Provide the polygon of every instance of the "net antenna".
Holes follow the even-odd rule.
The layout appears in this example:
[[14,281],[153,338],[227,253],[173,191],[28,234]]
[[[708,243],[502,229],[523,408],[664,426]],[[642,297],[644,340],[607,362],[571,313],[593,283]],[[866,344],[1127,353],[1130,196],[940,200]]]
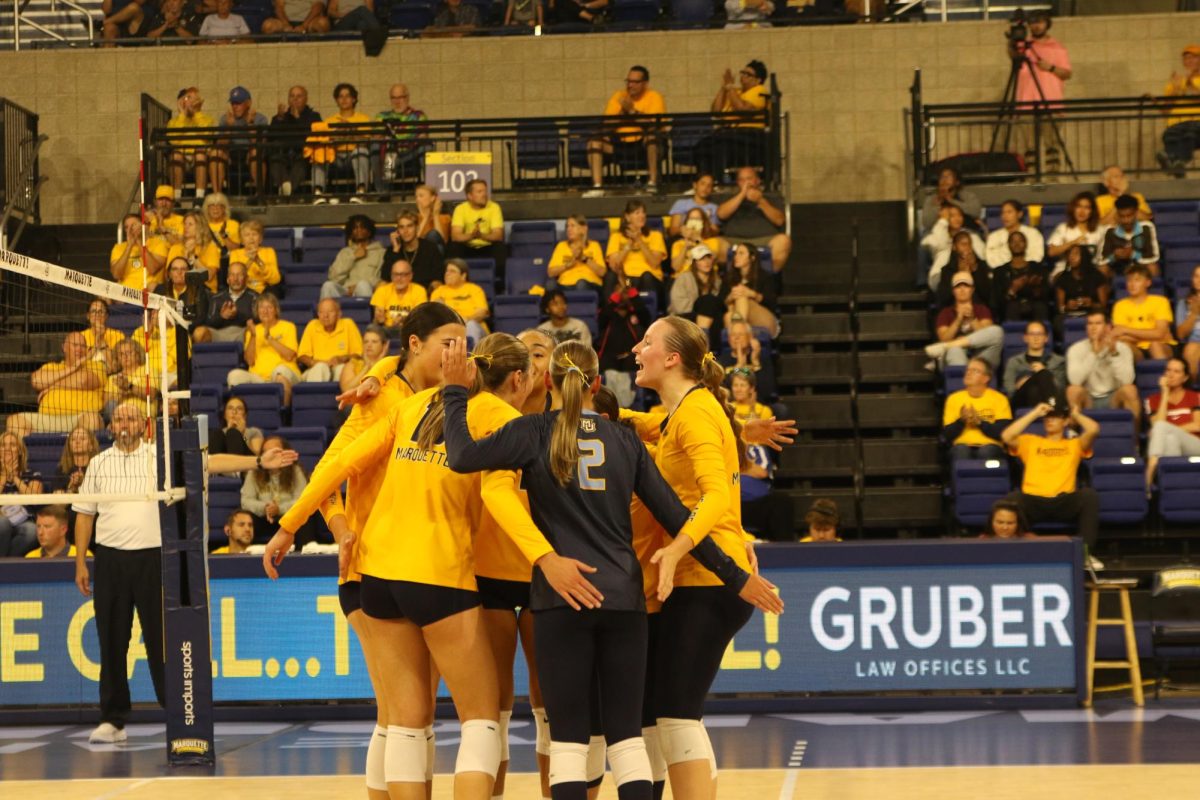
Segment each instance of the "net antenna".
[[[0,414],[6,415],[6,430],[21,438],[26,460],[25,473],[39,472],[45,491],[41,494],[0,494],[0,506],[33,506],[81,501],[150,500],[171,503],[184,498],[183,489],[173,486],[170,470],[159,479],[155,453],[170,452],[170,426],[166,424],[171,400],[188,398],[188,391],[172,391],[176,326],[189,327],[178,300],[129,286],[0,248],[0,400]],[[85,495],[61,485],[57,494],[49,486],[70,446],[68,436],[83,427],[105,448],[107,436],[104,415],[135,399],[147,418],[146,440],[156,444],[136,473],[128,475],[120,494]],[[0,446],[0,469],[10,471],[4,464],[4,448]],[[156,442],[156,430],[161,432],[162,442]],[[142,241],[143,265],[147,255]]]

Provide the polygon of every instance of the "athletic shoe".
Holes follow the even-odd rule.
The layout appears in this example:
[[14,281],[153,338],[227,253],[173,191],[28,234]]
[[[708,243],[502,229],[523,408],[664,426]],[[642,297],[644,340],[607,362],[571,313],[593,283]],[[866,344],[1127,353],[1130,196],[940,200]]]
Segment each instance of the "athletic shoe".
[[128,737],[126,731],[122,728],[118,728],[107,722],[102,722],[89,736],[89,743],[119,743],[126,742]]
[[924,348],[925,354],[932,359],[939,359],[944,356],[948,348],[946,344],[941,342],[936,342],[928,345]]
[[645,187],[647,193],[652,194],[658,194],[659,185],[655,182],[648,182]]
[[280,187],[280,195],[286,197],[290,196],[292,193],[292,183],[289,181],[283,181]]
[[329,198],[325,197],[319,190],[315,190],[315,196],[313,201],[313,205],[318,205],[325,204],[329,202]]
[[582,193],[582,198],[597,198],[605,196],[605,190],[600,187],[593,187],[593,188]]
[[358,195],[354,195],[349,198],[348,202],[352,204],[362,204],[366,202],[362,197]]

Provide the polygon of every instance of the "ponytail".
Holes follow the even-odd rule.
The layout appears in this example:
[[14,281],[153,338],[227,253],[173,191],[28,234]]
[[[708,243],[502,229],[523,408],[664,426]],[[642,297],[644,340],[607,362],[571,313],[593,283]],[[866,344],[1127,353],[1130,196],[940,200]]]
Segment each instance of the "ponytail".
[[[529,353],[525,345],[509,334],[496,333],[485,337],[479,342],[470,357],[477,366],[472,386],[468,388],[468,396],[473,397],[482,390],[496,391],[513,372],[529,372]],[[432,397],[418,433],[418,447],[426,450],[431,449],[443,438],[445,419],[444,391],[440,388]]]
[[575,476],[579,457],[578,432],[583,406],[584,392],[588,392],[598,373],[598,359],[593,348],[576,341],[568,341],[557,346],[551,356],[550,373],[554,384],[558,390],[562,401],[562,408],[555,422],[551,437],[550,450],[550,463],[551,471],[560,486],[567,486]]
[[701,375],[700,379],[704,386],[711,392],[721,405],[726,414],[734,434],[738,455],[739,466],[744,467],[747,463],[746,447],[741,437],[743,425],[737,417],[735,408],[731,401],[729,390],[724,385],[725,373],[724,369],[711,352],[706,352],[702,360]]

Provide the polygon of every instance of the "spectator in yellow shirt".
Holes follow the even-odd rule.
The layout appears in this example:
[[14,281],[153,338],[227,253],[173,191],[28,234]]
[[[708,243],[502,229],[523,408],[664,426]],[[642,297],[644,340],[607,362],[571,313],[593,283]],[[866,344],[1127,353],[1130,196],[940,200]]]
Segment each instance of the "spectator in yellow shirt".
[[[367,191],[370,163],[369,147],[358,140],[364,139],[364,134],[350,127],[370,123],[370,117],[356,110],[359,97],[357,88],[349,83],[338,83],[333,90],[333,97],[338,107],[338,112],[326,118],[323,123],[316,123],[336,134],[339,127],[343,128],[341,137],[334,136],[332,141],[341,142],[330,148],[316,148],[313,155],[312,178],[316,205],[327,202],[325,195],[330,167],[344,168],[348,164],[354,173],[355,193],[350,199],[350,203],[363,203],[362,195]],[[321,157],[331,151],[330,161],[323,161]]]
[[227,545],[214,549],[210,555],[239,554],[246,554],[254,538],[254,518],[250,511],[239,508],[229,514],[224,524],[223,529],[228,541]]
[[589,239],[587,220],[583,214],[573,214],[566,219],[566,240],[557,243],[547,266],[548,277],[557,281],[559,288],[565,291],[590,289],[598,291],[602,286],[608,269],[599,243]]
[[[172,182],[176,201],[182,196],[185,168],[194,167],[195,198],[199,199],[205,197],[208,174],[207,163],[209,141],[201,134],[186,134],[182,136],[172,136],[169,141],[171,147],[170,158]],[[167,129],[214,127],[215,122],[211,116],[202,111],[203,101],[196,87],[189,87],[180,91],[177,97],[178,113],[167,122]]]
[[301,380],[300,369],[296,361],[298,346],[295,324],[279,318],[279,300],[268,293],[257,297],[255,308],[259,323],[248,319],[244,341],[244,357],[249,369],[234,369],[229,373],[228,382],[230,387],[246,383],[279,383],[283,388],[285,406],[290,405],[292,386]]
[[1101,183],[1105,189],[1103,193],[1098,193],[1096,197],[1096,207],[1101,225],[1112,226],[1117,223],[1115,207],[1115,202],[1118,197],[1128,194],[1138,200],[1137,221],[1148,221],[1153,219],[1153,213],[1143,194],[1134,191],[1130,191],[1128,179],[1120,166],[1115,164],[1107,167],[1101,172]]
[[63,345],[64,361],[44,365],[32,374],[31,383],[39,398],[38,411],[12,414],[8,417],[7,429],[23,438],[30,432],[69,432],[78,426],[97,431],[104,426],[101,414],[106,373],[103,363],[88,359],[89,348],[81,331],[66,334]]
[[1172,336],[1173,313],[1168,298],[1148,293],[1151,283],[1150,270],[1144,265],[1135,263],[1126,269],[1126,288],[1129,296],[1115,303],[1112,314],[1113,336],[1130,346],[1137,361],[1147,357],[1158,359],[1170,358],[1175,341]]
[[[149,345],[146,349],[146,365],[153,382],[157,385],[161,383],[163,372],[162,336],[158,322],[158,309],[152,309],[149,313],[147,322],[149,329]],[[168,319],[166,327],[166,360],[165,367],[168,387],[175,385],[177,380],[177,341],[174,324]],[[146,327],[140,326],[130,335],[132,341],[140,344],[146,340]]]
[[240,226],[240,231],[242,246],[229,253],[229,263],[239,262],[245,264],[247,273],[246,286],[256,293],[269,292],[278,296],[281,290],[282,276],[279,269],[277,255],[275,248],[262,246],[264,231],[262,223],[257,220],[249,220]]
[[147,222],[150,232],[165,239],[168,244],[175,244],[181,239],[183,231],[183,216],[175,212],[175,196],[173,188],[169,185],[161,185],[156,189],[153,207],[147,211]]
[[374,322],[384,327],[391,336],[399,335],[400,328],[410,312],[418,305],[428,301],[427,293],[424,287],[413,282],[413,269],[411,264],[404,260],[396,260],[391,267],[391,282],[378,285],[371,297],[370,303],[374,310]]
[[326,298],[318,303],[317,318],[308,323],[301,337],[297,354],[297,361],[303,370],[302,380],[306,382],[325,382],[338,381],[345,364],[355,357],[361,357],[363,349],[362,336],[353,320],[341,316],[340,305],[336,299]]
[[69,515],[67,507],[61,504],[52,504],[39,509],[36,514],[36,532],[38,547],[25,554],[25,558],[59,558],[74,557],[76,553],[75,545],[68,541]]
[[225,255],[241,246],[240,225],[231,215],[231,208],[227,196],[216,190],[205,197],[202,211],[211,234],[213,242],[219,249]]
[[584,194],[585,197],[603,196],[602,179],[605,156],[611,156],[619,164],[640,163],[643,150],[648,173],[647,191],[653,192],[657,190],[659,171],[659,153],[658,130],[655,122],[628,124],[631,117],[661,115],[666,113],[665,101],[661,94],[649,87],[650,74],[646,67],[638,65],[630,68],[625,79],[625,89],[615,91],[606,104],[604,116],[623,117],[622,125],[615,126],[614,135],[595,138],[587,143],[587,153],[593,188]]
[[807,535],[798,540],[803,543],[818,542],[839,542],[843,540],[838,536],[838,527],[840,523],[840,513],[834,500],[827,498],[815,498],[804,518],[807,528]]
[[443,303],[458,313],[466,323],[467,335],[478,342],[488,333],[485,322],[489,315],[488,303],[485,292],[479,285],[469,282],[469,272],[467,263],[459,259],[449,259],[446,263],[443,285],[434,290],[430,300]]
[[[1078,408],[1069,408],[1063,398],[1054,405],[1041,403],[1022,417],[1012,422],[1002,433],[1002,439],[1011,452],[1024,463],[1024,476],[1021,490],[1008,497],[1018,503],[1030,525],[1035,526],[1040,522],[1075,523],[1077,533],[1089,547],[1094,546],[1098,531],[1098,495],[1089,487],[1076,487],[1077,472],[1082,459],[1091,457],[1091,447],[1100,431],[1098,423],[1081,413]],[[1027,428],[1038,419],[1043,420],[1046,435],[1040,436],[1026,433]],[[1067,425],[1072,421],[1079,426],[1081,433],[1077,438],[1066,438]],[[1102,569],[1103,565],[1092,556],[1092,569]]]
[[186,259],[191,272],[202,272],[205,285],[211,293],[216,293],[218,273],[220,269],[221,251],[214,241],[209,227],[199,212],[191,211],[184,216],[182,240],[169,249],[166,259],[168,263],[179,257]]
[[630,284],[641,291],[654,291],[662,300],[664,273],[661,265],[667,259],[667,251],[661,232],[646,227],[647,213],[645,204],[638,200],[631,200],[626,204],[620,230],[610,236],[606,252],[608,266],[614,272],[627,278]]
[[946,399],[943,415],[943,440],[951,444],[950,458],[1002,459],[1005,453],[999,436],[1012,420],[1010,404],[1004,394],[988,386],[993,373],[991,365],[983,358],[973,358],[967,364],[963,374],[964,389],[950,394]]
[[144,288],[153,289],[163,278],[162,270],[167,262],[168,248],[165,240],[146,231],[145,251],[143,251],[143,226],[138,214],[128,214],[123,218],[124,241],[113,245],[110,254],[110,269],[114,280],[124,286],[140,290]]
[[89,358],[104,364],[108,372],[117,369],[114,349],[125,337],[124,333],[107,326],[109,311],[107,301],[98,298],[90,301],[87,313],[87,328],[82,332],[89,349]]
[[1186,177],[1186,169],[1200,140],[1200,66],[1200,45],[1191,44],[1184,48],[1182,55],[1183,73],[1173,72],[1164,91],[1165,96],[1179,98],[1168,106],[1167,111],[1170,121],[1162,136],[1164,149],[1157,154],[1160,165],[1178,178]]
[[488,185],[484,180],[477,179],[466,182],[465,190],[465,200],[455,207],[451,220],[450,241],[446,251],[448,256],[454,258],[492,258],[496,263],[498,269],[502,269],[506,253],[504,241],[504,221],[501,207],[489,197]]
[[[721,85],[710,106],[712,113],[757,112],[750,120],[739,120],[731,117],[721,121],[719,129],[696,144],[694,155],[699,170],[721,176],[731,169],[750,164],[764,164],[766,141],[764,132],[766,125],[766,109],[770,95],[765,83],[769,72],[762,61],[752,60],[740,70],[736,80],[732,71],[726,68],[721,79]],[[744,14],[762,10],[745,4],[744,0],[732,0],[734,7],[740,6]]]

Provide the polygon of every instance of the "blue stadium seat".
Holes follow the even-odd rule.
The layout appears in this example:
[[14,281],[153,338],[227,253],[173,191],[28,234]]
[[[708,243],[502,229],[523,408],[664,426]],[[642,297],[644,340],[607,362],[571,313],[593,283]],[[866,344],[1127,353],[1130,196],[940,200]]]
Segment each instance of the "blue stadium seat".
[[1126,409],[1089,409],[1083,413],[1100,424],[1100,432],[1093,445],[1094,457],[1101,459],[1106,459],[1137,456],[1136,435],[1132,412]]
[[590,332],[595,340],[598,335],[598,299],[594,291],[584,290],[564,292],[568,305],[568,314],[581,320],[588,326]]
[[263,239],[263,246],[271,247],[275,249],[280,262],[293,260],[293,252],[295,248],[295,230],[289,226],[280,228],[265,228]]
[[529,295],[512,295],[510,296],[496,296],[493,310],[493,317],[494,327],[497,332],[509,333],[514,335],[527,328],[536,326],[540,320],[540,297]]
[[284,437],[294,450],[298,452],[300,462],[306,473],[310,474],[325,451],[329,440],[328,430],[323,426],[314,427],[284,427],[274,431],[275,435]]
[[602,251],[606,250],[607,244],[611,234],[611,228],[607,219],[588,219],[588,238],[597,242],[600,246]]
[[192,384],[199,385],[223,387],[227,382],[228,373],[240,365],[242,353],[242,346],[240,342],[211,342],[193,344],[192,361]]
[[562,151],[557,125],[521,120],[517,122],[515,143],[506,143],[512,165],[511,169],[514,185],[526,178],[526,173],[558,172],[562,164]]
[[1192,524],[1200,522],[1200,457],[1165,457],[1159,460],[1158,471],[1158,482],[1160,490],[1159,503],[1159,512],[1165,522],[1176,524]]
[[302,301],[314,304],[319,299],[320,289],[327,279],[328,270],[327,266],[303,264],[288,269],[284,276],[288,301]]
[[552,255],[555,247],[555,243],[531,242],[518,242],[510,244],[510,257],[533,259],[539,259],[548,261]]
[[228,543],[228,539],[224,532],[224,523],[229,514],[241,506],[240,494],[243,481],[238,478],[216,475],[209,478],[208,499],[209,547],[219,547]]
[[203,414],[208,416],[208,427],[221,427],[222,390],[216,386],[202,386],[198,385],[190,387],[191,397],[190,412],[195,415]]
[[[675,164],[698,167],[695,149],[699,142],[712,135],[714,129],[710,119],[680,119],[672,125],[670,133],[670,143],[672,158]],[[708,6],[705,20],[712,16],[712,0],[683,0],[693,5]],[[672,8],[679,7],[677,2]],[[679,19],[678,13],[675,19]]]
[[1143,399],[1159,391],[1158,382],[1163,373],[1167,360],[1159,359],[1145,359],[1135,363],[1136,384],[1140,395]]
[[[943,368],[943,380],[944,392],[947,396],[964,388],[963,377],[965,370],[965,366],[959,365],[948,365]],[[990,388],[997,388],[999,379],[996,371],[993,371],[989,384]]]
[[332,246],[322,242],[314,245],[304,244],[300,251],[302,263],[307,266],[315,266],[327,270],[332,263],[343,245]]
[[306,428],[319,427],[328,429],[333,426],[334,418],[338,412],[336,398],[340,391],[337,382],[321,383],[298,383],[293,387],[292,408],[292,422],[294,426]]
[[139,307],[124,303],[114,303],[109,308],[108,326],[120,331],[128,336],[138,327],[142,325],[143,319],[143,310]]
[[1064,341],[1064,351],[1077,342],[1087,338],[1086,329],[1086,317],[1080,316],[1076,317],[1063,317]]
[[417,31],[422,30],[431,24],[434,14],[434,4],[428,0],[406,0],[391,4],[389,20],[390,27],[394,29]]
[[959,523],[965,526],[978,528],[986,524],[992,504],[1007,495],[1011,490],[1009,467],[1006,460],[958,459],[951,464],[951,475],[955,517]]
[[1086,462],[1090,473],[1092,486],[1099,496],[1099,518],[1103,524],[1139,524],[1147,517],[1149,506],[1145,491],[1145,463],[1134,455],[1120,458],[1093,458]]
[[464,259],[468,266],[470,282],[480,285],[490,303],[495,295],[496,283],[496,261],[491,258],[468,258]]
[[656,20],[660,11],[660,4],[658,0],[615,0],[611,7],[611,20],[616,26],[651,22]]
[[276,382],[257,384],[242,384],[231,388],[231,396],[241,397],[247,408],[247,424],[268,431],[282,427],[283,387]]
[[533,221],[520,221],[512,222],[509,231],[509,240],[514,242],[520,240],[556,242],[558,236],[556,223],[551,220],[535,220]]
[[297,335],[301,336],[307,323],[314,318],[314,303],[306,299],[286,299],[280,302],[280,315],[282,319],[292,322],[297,327]]
[[41,475],[45,491],[49,492],[60,487],[56,484],[57,472],[57,467],[69,434],[59,433],[31,433],[26,436],[24,440],[27,452],[28,469]]
[[649,318],[646,322],[647,326],[652,321],[658,318],[658,299],[656,293],[652,292],[640,292],[639,296],[642,303],[648,312]]
[[[339,298],[342,316],[355,322],[360,331],[372,322],[373,314],[368,298],[354,297],[347,297]],[[303,335],[303,326],[298,326],[298,335]]]
[[506,260],[505,293],[511,295],[526,294],[531,287],[538,285],[545,287],[549,281],[547,273],[546,259],[540,258],[527,258],[514,256]]

